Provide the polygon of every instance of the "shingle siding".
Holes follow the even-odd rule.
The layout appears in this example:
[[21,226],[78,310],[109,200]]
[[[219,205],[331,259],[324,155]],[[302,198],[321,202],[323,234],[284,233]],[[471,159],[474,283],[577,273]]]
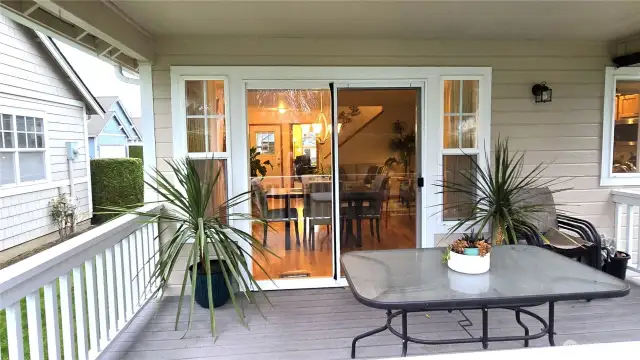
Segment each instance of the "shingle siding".
[[[84,108],[80,105],[70,105],[43,99],[56,97],[79,101],[81,97],[45,49],[37,40],[34,32],[0,15],[0,83],[10,90],[0,92],[0,107],[14,109],[15,113],[36,111],[44,113],[47,131],[50,181],[54,183],[47,189],[35,192],[6,196],[0,187],[0,250],[20,244],[37,237],[56,231],[50,216],[50,201],[60,193],[68,193],[69,181],[65,143],[69,141],[78,142],[80,146],[78,159],[74,163],[74,178],[85,178],[89,175],[86,163],[87,150],[85,146],[84,119]],[[90,215],[89,200],[89,185],[86,181],[75,184],[81,218],[86,218]],[[19,95],[27,90],[29,97]],[[43,94],[42,99],[37,94]]]

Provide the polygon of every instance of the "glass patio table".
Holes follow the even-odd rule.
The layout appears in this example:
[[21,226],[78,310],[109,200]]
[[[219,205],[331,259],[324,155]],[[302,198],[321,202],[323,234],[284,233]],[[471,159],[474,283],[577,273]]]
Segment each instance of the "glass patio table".
[[[402,356],[406,356],[408,342],[430,345],[480,342],[486,350],[489,342],[496,341],[524,340],[527,347],[530,340],[548,336],[550,345],[554,346],[554,304],[559,301],[621,297],[629,294],[630,288],[626,282],[590,267],[542,248],[524,245],[494,246],[491,253],[491,267],[487,273],[476,275],[467,275],[450,270],[442,260],[443,248],[364,251],[349,252],[341,256],[341,263],[347,280],[356,299],[367,306],[386,310],[387,320],[385,325],[357,336],[353,339],[351,357],[355,358],[356,341],[387,330],[402,339]],[[438,340],[419,339],[409,336],[407,326],[407,314],[411,312],[467,310],[482,310],[482,337],[474,337]],[[516,322],[524,328],[524,336],[509,336],[491,337],[488,333],[488,315],[491,308],[503,308],[515,311]],[[532,335],[520,318],[521,313],[530,316],[542,323],[542,331]],[[538,315],[524,308],[545,304],[549,304],[548,322]],[[401,330],[397,330],[392,324],[393,319],[401,315]]]

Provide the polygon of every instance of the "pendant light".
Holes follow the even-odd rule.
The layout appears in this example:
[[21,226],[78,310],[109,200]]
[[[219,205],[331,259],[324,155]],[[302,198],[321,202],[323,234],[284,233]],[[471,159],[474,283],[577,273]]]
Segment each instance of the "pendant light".
[[[316,120],[312,125],[313,132],[316,136],[317,142],[322,145],[324,144],[331,134],[331,126],[328,121],[323,111],[323,96],[321,90],[320,95],[321,95],[320,102],[321,100],[320,112]],[[340,131],[340,125],[337,130]]]

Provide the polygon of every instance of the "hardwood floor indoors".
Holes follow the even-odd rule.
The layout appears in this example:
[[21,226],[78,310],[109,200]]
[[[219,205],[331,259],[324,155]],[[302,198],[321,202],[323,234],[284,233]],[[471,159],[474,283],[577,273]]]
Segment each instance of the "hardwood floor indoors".
[[[300,246],[296,245],[294,226],[291,224],[291,250],[285,250],[284,223],[270,223],[267,247],[279,257],[271,256],[260,262],[272,279],[286,278],[327,277],[333,276],[332,264],[333,248],[332,231],[327,232],[328,226],[322,225],[315,227],[316,247],[313,251],[308,243],[304,241],[303,232],[302,203],[292,201],[292,206],[295,202],[299,217]],[[362,227],[362,248],[343,244],[341,248],[342,253],[358,250],[377,250],[407,248],[414,248],[416,244],[416,227],[415,208],[408,209],[401,206],[397,199],[390,199],[389,210],[384,213],[380,227],[380,241],[378,242],[374,232],[372,237],[369,226],[369,220],[363,220]],[[254,223],[253,230],[253,236],[261,240],[263,236],[263,225]],[[256,280],[268,280],[267,276],[254,264],[253,271]]]

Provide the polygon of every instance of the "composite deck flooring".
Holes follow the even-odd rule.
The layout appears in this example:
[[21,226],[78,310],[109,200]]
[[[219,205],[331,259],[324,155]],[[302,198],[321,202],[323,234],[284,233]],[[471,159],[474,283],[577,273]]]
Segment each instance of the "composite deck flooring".
[[[178,298],[168,297],[148,304],[123,334],[112,345],[105,354],[107,359],[155,360],[160,359],[251,359],[282,360],[296,359],[311,360],[349,359],[351,342],[354,336],[382,325],[385,320],[385,313],[358,303],[347,288],[332,288],[273,292],[268,293],[273,306],[261,305],[265,319],[251,306],[245,306],[249,330],[239,323],[232,305],[228,304],[216,310],[217,338],[211,338],[207,310],[197,306],[191,330],[186,332],[186,304],[177,332],[174,327]],[[561,302],[556,305],[556,345],[640,340],[640,288],[633,284],[630,294],[623,298],[602,300]],[[460,323],[466,318],[459,312],[433,312],[409,314],[409,335],[434,339],[469,336]],[[357,358],[379,358],[400,356],[401,340],[386,331],[358,342]],[[515,322],[514,313],[506,310],[491,310],[489,325],[490,336],[522,334],[524,330]],[[445,345],[429,346],[409,343],[408,356],[441,353],[477,351],[482,349],[481,344]],[[481,331],[481,315],[479,311],[464,311],[473,324],[466,329],[474,336],[479,336]],[[489,343],[489,350],[524,347],[522,342]],[[523,315],[523,319],[534,333],[541,327],[536,322]],[[549,346],[546,338],[531,341],[531,347]],[[547,305],[531,309],[546,319]]]

